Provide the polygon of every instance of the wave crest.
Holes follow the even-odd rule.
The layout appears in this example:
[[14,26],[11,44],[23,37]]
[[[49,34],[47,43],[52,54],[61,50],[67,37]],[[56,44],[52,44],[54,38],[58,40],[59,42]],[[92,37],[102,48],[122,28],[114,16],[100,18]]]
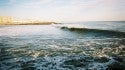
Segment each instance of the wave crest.
[[125,33],[125,30],[122,30],[116,26],[116,27],[111,26],[113,27],[109,26],[111,27],[107,26],[109,25],[105,26],[107,25],[103,26],[104,25],[100,26],[101,25],[97,26],[92,25],[94,26],[90,25],[82,24],[55,24],[54,26],[58,27],[62,29],[76,30],[85,30],[92,31],[90,30],[97,31],[102,31],[115,32]]

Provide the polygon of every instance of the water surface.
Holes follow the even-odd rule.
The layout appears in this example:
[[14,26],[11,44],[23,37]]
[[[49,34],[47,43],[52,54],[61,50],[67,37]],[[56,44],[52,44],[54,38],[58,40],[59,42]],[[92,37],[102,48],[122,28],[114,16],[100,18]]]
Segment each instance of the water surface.
[[[0,70],[22,70],[20,69],[27,70],[39,70],[37,69],[43,70],[72,70],[112,70],[113,68],[121,70],[125,70],[125,36],[124,29],[125,23],[123,22],[87,22],[82,23],[63,24],[49,25],[24,25],[4,26],[0,26]],[[67,28],[62,28],[62,27],[66,27]],[[83,29],[86,28],[88,29]]]

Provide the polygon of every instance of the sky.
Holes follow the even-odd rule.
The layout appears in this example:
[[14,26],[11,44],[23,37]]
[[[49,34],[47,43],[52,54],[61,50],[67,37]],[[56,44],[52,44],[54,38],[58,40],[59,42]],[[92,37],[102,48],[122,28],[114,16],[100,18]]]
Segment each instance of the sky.
[[32,19],[46,21],[64,22],[69,22],[86,21],[114,21],[125,20],[125,0],[0,0],[0,16],[11,16],[15,18],[26,19]]

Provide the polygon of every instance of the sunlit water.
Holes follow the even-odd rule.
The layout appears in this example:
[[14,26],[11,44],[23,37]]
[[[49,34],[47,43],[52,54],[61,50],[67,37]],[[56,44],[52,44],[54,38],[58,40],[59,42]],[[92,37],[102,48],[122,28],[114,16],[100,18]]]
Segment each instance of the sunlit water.
[[[115,66],[116,64],[116,69],[119,69],[124,70],[125,68],[125,38],[124,27],[125,23],[123,22],[103,22],[103,24],[98,24],[94,22],[92,23],[79,23],[75,24],[75,28],[73,24],[69,24],[43,25],[26,25],[6,26],[0,26],[0,70],[22,70],[20,69],[27,70],[55,70],[112,70]],[[64,25],[68,27],[69,26],[74,28],[75,29],[67,29],[69,28],[64,29],[60,28]],[[82,28],[84,27],[88,28],[87,30],[81,29],[76,29],[79,28],[79,24]],[[99,29],[97,30],[88,30],[89,28],[95,29]],[[117,68],[117,66],[119,67],[121,68]]]

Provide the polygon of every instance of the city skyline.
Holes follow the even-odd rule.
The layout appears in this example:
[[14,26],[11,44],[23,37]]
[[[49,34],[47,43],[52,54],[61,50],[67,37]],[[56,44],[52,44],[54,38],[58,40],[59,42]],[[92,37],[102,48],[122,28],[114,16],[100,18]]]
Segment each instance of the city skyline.
[[22,20],[8,16],[0,16],[0,25],[47,25],[55,23],[56,22],[50,21],[44,21],[33,19],[24,19]]
[[0,0],[0,16],[9,16],[20,19],[31,19],[45,21],[65,22],[69,22],[84,21],[114,21],[125,20],[125,0],[29,0]]

